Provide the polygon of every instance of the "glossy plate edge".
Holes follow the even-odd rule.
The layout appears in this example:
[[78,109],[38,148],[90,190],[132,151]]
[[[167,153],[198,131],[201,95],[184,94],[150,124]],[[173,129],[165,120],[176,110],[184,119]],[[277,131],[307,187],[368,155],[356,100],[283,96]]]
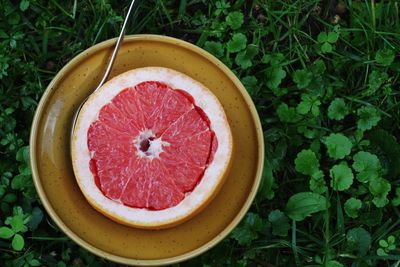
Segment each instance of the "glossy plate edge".
[[264,157],[264,143],[262,127],[257,111],[251,98],[242,84],[229,68],[225,66],[222,62],[212,55],[204,50],[192,44],[182,40],[166,36],[145,34],[131,35],[125,37],[125,40],[146,40],[170,43],[179,45],[195,52],[201,55],[220,68],[233,82],[240,91],[250,111],[256,127],[257,141],[259,145],[257,167],[255,181],[248,197],[242,208],[231,223],[221,232],[206,244],[190,252],[178,256],[156,260],[139,260],[117,256],[103,251],[90,244],[83,240],[68,228],[58,216],[53,209],[45,194],[44,190],[40,182],[36,161],[36,142],[39,123],[47,100],[49,96],[53,91],[54,86],[74,64],[82,58],[91,55],[99,50],[114,44],[117,39],[109,39],[93,46],[83,51],[66,64],[56,75],[47,87],[37,107],[32,124],[30,136],[30,162],[34,184],[44,207],[49,215],[63,232],[77,244],[94,254],[114,262],[131,265],[151,266],[158,265],[172,264],[184,261],[200,255],[216,245],[223,239],[237,226],[249,209],[255,197],[261,181]]

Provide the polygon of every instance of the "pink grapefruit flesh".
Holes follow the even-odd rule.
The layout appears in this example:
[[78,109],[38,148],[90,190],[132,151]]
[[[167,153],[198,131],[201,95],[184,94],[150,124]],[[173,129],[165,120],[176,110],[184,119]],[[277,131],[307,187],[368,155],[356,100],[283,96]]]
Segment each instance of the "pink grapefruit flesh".
[[175,225],[192,217],[204,208],[218,192],[229,170],[232,151],[232,137],[226,117],[222,107],[215,96],[201,84],[183,74],[166,68],[149,67],[133,70],[115,77],[89,98],[80,112],[74,134],[72,145],[72,158],[75,175],[82,191],[92,206],[113,220],[131,226],[143,228],[163,228]]
[[213,138],[217,141],[210,127],[207,115],[191,101],[189,97],[163,83],[152,81],[147,81],[122,91],[100,110],[99,119],[92,123],[88,132],[88,148],[92,155],[90,163],[92,167],[91,171],[98,180],[97,185],[106,197],[122,203],[127,206],[155,210],[165,209],[176,205],[185,198],[185,194],[192,191],[201,178],[210,158]]

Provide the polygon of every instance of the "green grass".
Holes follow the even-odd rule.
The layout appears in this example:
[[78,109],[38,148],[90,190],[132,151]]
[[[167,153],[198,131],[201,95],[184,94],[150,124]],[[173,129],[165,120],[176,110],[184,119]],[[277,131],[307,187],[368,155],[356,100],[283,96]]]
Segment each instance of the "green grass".
[[[230,236],[206,254],[180,265],[189,266],[400,266],[400,146],[398,142],[400,135],[400,29],[399,2],[395,1],[316,1],[209,1],[205,0],[157,1],[141,1],[127,29],[128,34],[143,33],[165,34],[191,42],[211,52],[232,69],[245,85],[258,109],[264,129],[266,157],[262,186],[253,205],[243,221]],[[28,160],[28,135],[34,111],[43,91],[57,72],[78,53],[99,42],[117,36],[129,1],[88,1],[30,0],[16,1],[0,0],[0,259],[0,266],[113,266],[109,262],[90,254],[73,243],[56,227],[41,205],[32,183]]]

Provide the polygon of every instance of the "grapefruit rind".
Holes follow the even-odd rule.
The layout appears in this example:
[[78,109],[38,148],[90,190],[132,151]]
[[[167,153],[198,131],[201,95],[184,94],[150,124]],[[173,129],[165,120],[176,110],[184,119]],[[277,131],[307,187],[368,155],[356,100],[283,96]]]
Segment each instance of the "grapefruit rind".
[[[160,229],[174,226],[191,218],[203,209],[219,191],[229,171],[232,159],[233,140],[228,121],[222,106],[214,94],[205,86],[186,75],[168,68],[158,67],[145,67],[129,71],[115,77],[103,85],[99,90],[92,94],[83,106],[78,117],[73,135],[71,147],[73,169],[79,186],[89,203],[97,210],[114,221],[133,227],[148,229]],[[195,104],[205,112],[210,121],[210,127],[214,132],[218,141],[218,147],[214,154],[214,158],[205,171],[201,180],[192,192],[187,193],[184,199],[176,206],[161,210],[151,210],[129,207],[108,198],[97,187],[92,173],[89,168],[90,154],[87,143],[87,133],[91,123],[97,120],[101,108],[108,103],[120,92],[124,89],[148,81],[158,81],[166,84],[172,88],[187,91],[195,100]]]

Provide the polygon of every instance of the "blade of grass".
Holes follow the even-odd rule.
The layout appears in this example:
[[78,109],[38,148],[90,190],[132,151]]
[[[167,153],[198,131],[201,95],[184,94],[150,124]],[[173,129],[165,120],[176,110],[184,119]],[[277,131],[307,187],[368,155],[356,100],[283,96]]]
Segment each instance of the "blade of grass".
[[299,258],[297,245],[296,244],[296,221],[294,220],[292,220],[292,230],[291,247],[295,258],[296,266],[302,266],[302,265]]
[[179,4],[178,13],[178,20],[182,19],[182,18],[186,12],[187,2],[187,0],[181,0]]
[[345,236],[345,223],[344,218],[343,211],[340,199],[339,194],[336,195],[337,203],[337,231],[340,236]]
[[[56,0],[50,0],[63,14],[73,19],[75,18],[75,14],[73,13],[71,14],[64,9]],[[74,12],[74,9],[73,10]]]

